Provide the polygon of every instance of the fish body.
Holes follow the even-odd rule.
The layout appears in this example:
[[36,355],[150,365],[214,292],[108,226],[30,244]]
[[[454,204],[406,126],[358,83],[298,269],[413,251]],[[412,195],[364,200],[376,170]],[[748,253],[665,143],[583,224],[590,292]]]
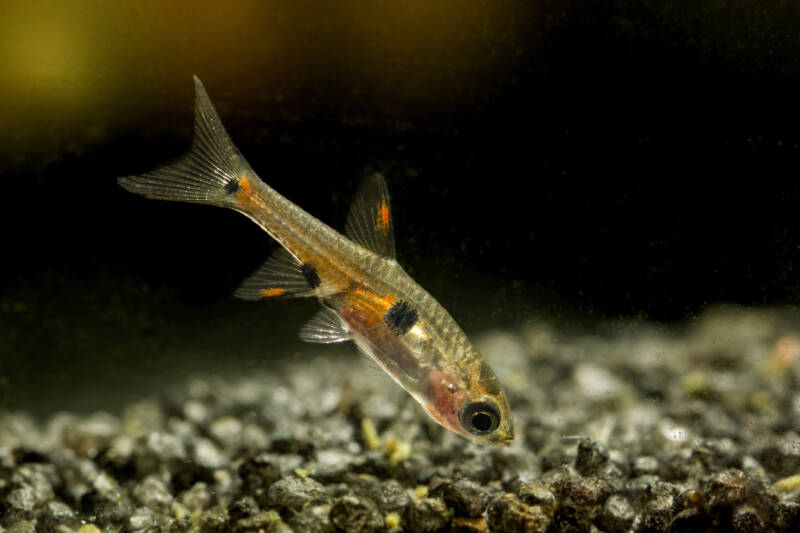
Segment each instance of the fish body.
[[192,149],[175,163],[141,175],[117,178],[122,188],[149,198],[208,204],[234,209],[254,221],[279,243],[282,247],[234,293],[239,297],[252,300],[311,296],[319,298],[324,308],[301,329],[300,338],[308,342],[328,343],[352,340],[415,398],[432,418],[447,429],[482,444],[507,445],[513,440],[513,421],[507,400],[497,377],[447,311],[408,275],[395,260],[394,234],[389,195],[383,178],[376,173],[363,184],[348,217],[345,236],[296,206],[260,179],[239,152],[227,134],[200,80],[195,76],[195,123]]

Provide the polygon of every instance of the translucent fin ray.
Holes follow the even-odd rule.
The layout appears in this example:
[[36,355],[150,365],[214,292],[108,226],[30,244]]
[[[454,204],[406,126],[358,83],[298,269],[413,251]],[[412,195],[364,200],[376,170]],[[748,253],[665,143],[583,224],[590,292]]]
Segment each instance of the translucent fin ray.
[[200,80],[194,75],[195,91],[194,126],[191,150],[173,163],[140,175],[119,177],[118,182],[125,190],[155,199],[226,205],[234,200],[227,193],[232,190],[243,175],[254,175],[253,171],[233,143],[224,128],[221,121]]
[[351,240],[384,257],[395,258],[394,231],[388,189],[382,175],[374,173],[363,183],[354,201],[348,216],[345,228],[345,233]]
[[346,327],[335,311],[328,308],[324,308],[300,329],[299,334],[300,339],[306,342],[325,344],[336,343],[351,340],[350,334]]
[[314,295],[314,290],[309,284],[300,264],[284,248],[279,248],[234,292],[234,296],[247,300],[271,299],[278,297],[305,297]]

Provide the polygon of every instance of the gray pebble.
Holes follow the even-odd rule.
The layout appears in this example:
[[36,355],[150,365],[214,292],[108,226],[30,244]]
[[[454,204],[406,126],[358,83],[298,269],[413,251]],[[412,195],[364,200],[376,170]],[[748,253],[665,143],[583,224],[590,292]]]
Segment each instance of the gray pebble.
[[664,453],[659,456],[659,469],[658,473],[661,478],[666,481],[677,482],[682,482],[692,477],[699,477],[704,471],[700,458],[692,450],[686,449],[677,451]]
[[624,496],[616,495],[611,495],[604,503],[596,521],[598,526],[603,530],[609,533],[622,533],[629,530],[633,524],[636,516],[633,508]]
[[141,507],[134,510],[128,521],[128,527],[131,532],[142,532],[154,527],[157,523],[153,511],[145,507]]
[[734,530],[738,533],[757,533],[765,530],[765,525],[760,515],[753,507],[746,505],[742,505],[734,511],[732,519],[732,525]]
[[121,429],[118,419],[107,413],[96,413],[88,418],[81,420],[75,424],[70,424],[64,428],[62,437],[64,445],[80,456],[93,458],[109,447],[113,437],[119,433]]
[[575,462],[575,468],[581,475],[586,476],[594,474],[607,464],[609,460],[609,452],[607,448],[603,443],[586,438],[581,440],[578,444],[577,449],[577,454]]
[[458,479],[454,481],[446,481],[437,485],[428,492],[430,496],[436,498],[440,498],[454,511],[457,516],[472,518],[479,517],[486,510],[488,495],[487,491],[480,485],[472,481],[465,479]]
[[780,502],[776,507],[774,515],[774,521],[778,531],[787,533],[800,531],[800,502]]
[[229,531],[229,525],[230,519],[226,508],[219,505],[212,507],[201,514],[199,518],[200,530],[205,533],[225,533]]
[[288,522],[289,526],[296,532],[311,533],[334,533],[335,529],[329,518],[332,505],[310,505],[306,507],[300,512],[294,515]]
[[383,527],[383,519],[376,506],[371,500],[353,495],[349,495],[338,499],[331,507],[329,518],[331,523],[340,531],[356,533],[371,533],[377,531]]
[[277,455],[268,453],[262,453],[248,458],[242,462],[238,468],[238,474],[242,481],[242,487],[244,492],[255,497],[257,502],[266,502],[266,493],[270,486],[281,478],[283,473],[283,458]]
[[232,522],[238,522],[246,518],[250,517],[259,513],[259,507],[254,499],[249,496],[245,496],[236,500],[227,507],[228,514]]
[[181,504],[191,511],[201,511],[206,509],[210,504],[213,497],[210,492],[208,485],[202,481],[194,484],[191,488],[181,493],[178,499]]
[[169,512],[170,507],[174,500],[165,483],[157,477],[152,475],[147,477],[133,489],[133,495],[141,504],[154,511],[165,513]]
[[[261,511],[255,514],[238,519],[236,523],[236,532],[249,532],[253,531],[266,530],[273,522],[280,521],[280,517],[273,511]],[[235,514],[230,514],[232,520],[234,520]]]
[[800,436],[793,432],[789,432],[781,437],[775,442],[764,447],[759,458],[762,465],[771,473],[780,478],[795,474],[800,471]]
[[746,493],[747,479],[742,471],[732,469],[713,475],[706,485],[705,491],[707,496],[709,506],[713,508],[718,507],[732,507],[745,500]]
[[213,421],[208,430],[210,435],[225,448],[233,448],[239,445],[242,438],[243,424],[239,419],[232,416],[223,416]]
[[520,500],[525,504],[539,506],[546,515],[552,516],[555,511],[557,501],[554,494],[547,484],[539,482],[525,483],[520,485],[517,491]]
[[43,508],[39,514],[37,524],[42,530],[49,531],[53,531],[59,526],[64,526],[65,528],[74,529],[78,522],[72,509],[64,503],[59,501],[49,501]]
[[551,522],[551,518],[538,506],[533,506],[523,503],[513,494],[505,494],[490,505],[487,516],[489,528],[493,531],[502,531],[526,533],[546,533]]
[[448,523],[452,516],[452,512],[441,500],[433,498],[423,498],[411,502],[404,508],[402,516],[402,524],[404,529],[413,533],[434,533],[444,528]]
[[18,488],[11,490],[5,498],[6,506],[11,510],[15,512],[29,512],[33,510],[36,502],[33,490],[27,486],[23,486]]
[[25,520],[21,520],[8,527],[8,533],[37,533],[35,524],[33,521]]
[[395,480],[390,480],[382,482],[377,492],[371,496],[377,504],[381,512],[385,514],[391,512],[398,512],[406,506],[410,502],[410,497],[407,491]]
[[673,499],[667,496],[659,496],[646,503],[642,511],[642,523],[648,530],[656,532],[668,531],[672,517],[672,513]]
[[659,462],[654,456],[641,456],[635,459],[632,471],[632,476],[637,477],[643,475],[654,475],[658,473],[659,467]]
[[314,480],[309,477],[289,476],[281,479],[270,486],[267,495],[267,504],[271,506],[294,511],[298,511],[306,505],[316,503],[327,503],[330,499],[328,494],[323,485]]

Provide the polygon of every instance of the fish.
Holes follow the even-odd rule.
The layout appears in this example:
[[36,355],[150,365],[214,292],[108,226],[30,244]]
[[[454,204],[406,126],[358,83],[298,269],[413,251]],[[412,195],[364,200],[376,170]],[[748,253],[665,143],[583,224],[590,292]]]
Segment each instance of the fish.
[[194,75],[195,92],[193,137],[190,150],[172,163],[143,174],[117,177],[120,187],[147,198],[213,205],[232,209],[248,217],[281,245],[233,294],[245,300],[267,300],[296,297],[317,297],[323,307],[299,332],[303,341],[323,344],[352,341],[419,403],[426,413],[441,426],[478,444],[508,446],[514,439],[513,416],[505,393],[497,376],[446,309],[408,275],[396,260],[394,224],[386,181],[378,172],[368,177],[361,186],[347,217],[344,235],[304,211],[261,180],[230,139],[201,81]]

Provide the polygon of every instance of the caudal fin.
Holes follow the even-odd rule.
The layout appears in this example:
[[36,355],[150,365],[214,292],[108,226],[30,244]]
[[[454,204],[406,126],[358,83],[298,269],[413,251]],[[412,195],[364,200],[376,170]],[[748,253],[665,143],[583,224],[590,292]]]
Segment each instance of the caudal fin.
[[118,182],[125,190],[155,199],[202,203],[226,206],[233,201],[229,194],[238,188],[239,179],[245,175],[254,175],[248,164],[230,139],[200,80],[194,75],[195,91],[195,98],[193,139],[191,149],[175,162],[141,175],[119,177]]

